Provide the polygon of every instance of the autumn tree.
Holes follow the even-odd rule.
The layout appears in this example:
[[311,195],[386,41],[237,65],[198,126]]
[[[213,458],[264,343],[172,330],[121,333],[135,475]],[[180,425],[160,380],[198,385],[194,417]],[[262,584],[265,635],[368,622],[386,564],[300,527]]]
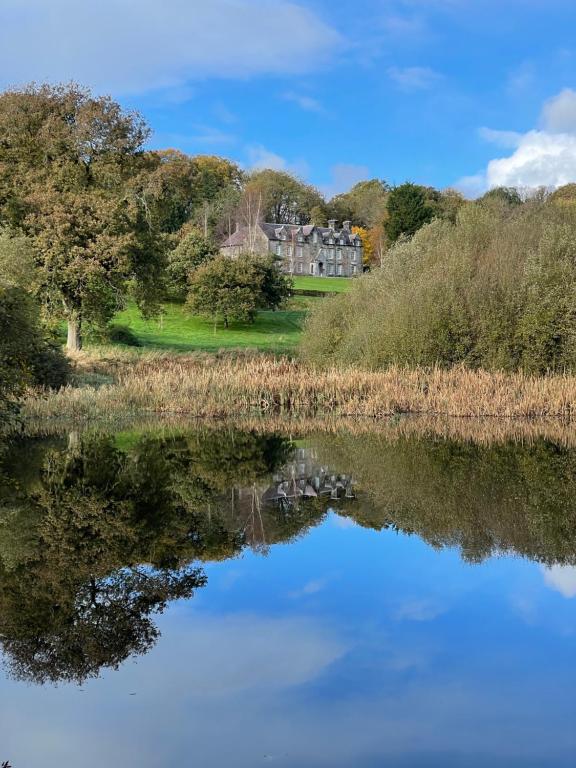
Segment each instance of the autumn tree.
[[228,190],[239,192],[243,174],[236,164],[224,158],[213,156],[189,156],[177,150],[170,149],[148,153],[147,158],[149,164],[143,192],[149,210],[158,229],[165,233],[176,233],[186,222],[191,222],[203,231],[204,238],[208,236],[219,214],[219,207]]
[[75,84],[54,86],[45,85],[7,91],[0,95],[0,221],[19,228],[33,240],[38,276],[38,293],[46,310],[55,316],[64,316],[68,325],[68,349],[80,349],[82,324],[86,322],[106,322],[122,304],[130,285],[136,300],[144,312],[153,312],[162,268],[162,250],[136,179],[142,172],[145,161],[143,146],[149,130],[139,115],[123,111],[110,97],[95,97]]
[[320,193],[312,186],[302,182],[287,172],[266,169],[252,173],[245,185],[243,198],[240,207],[240,215],[241,223],[247,224],[246,219],[254,216],[254,211],[257,207],[260,220],[276,223],[304,225],[310,223],[313,209],[324,202]]
[[377,179],[358,182],[347,192],[336,196],[327,204],[330,211],[330,218],[335,218],[340,221],[349,220],[358,226],[368,229],[375,227],[382,223],[384,219],[389,191],[389,187],[384,181]]
[[231,319],[241,322],[253,322],[259,309],[277,309],[289,294],[291,286],[290,279],[278,269],[274,259],[247,254],[234,259],[224,256],[218,256],[197,269],[191,276],[188,303],[191,312],[213,319],[215,323],[221,318],[227,328]]

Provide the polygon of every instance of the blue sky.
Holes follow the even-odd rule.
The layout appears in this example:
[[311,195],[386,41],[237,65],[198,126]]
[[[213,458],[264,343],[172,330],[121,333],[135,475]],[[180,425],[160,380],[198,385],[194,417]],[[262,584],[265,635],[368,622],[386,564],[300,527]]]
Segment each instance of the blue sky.
[[361,178],[377,176],[395,184],[408,180],[444,187],[457,185],[471,195],[495,184],[556,185],[576,179],[576,77],[576,3],[565,0],[294,0],[107,0],[81,4],[74,0],[0,0],[0,85],[74,79],[119,98],[124,105],[141,111],[154,129],[153,147],[176,147],[190,153],[223,154],[249,168],[266,166],[291,170],[330,193],[342,191]]

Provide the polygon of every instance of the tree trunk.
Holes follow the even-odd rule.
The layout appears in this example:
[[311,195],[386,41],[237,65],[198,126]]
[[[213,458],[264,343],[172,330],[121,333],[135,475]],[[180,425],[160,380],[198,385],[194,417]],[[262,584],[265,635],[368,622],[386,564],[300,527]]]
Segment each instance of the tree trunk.
[[80,319],[76,317],[68,320],[67,329],[67,349],[70,351],[80,351],[82,347],[81,324]]

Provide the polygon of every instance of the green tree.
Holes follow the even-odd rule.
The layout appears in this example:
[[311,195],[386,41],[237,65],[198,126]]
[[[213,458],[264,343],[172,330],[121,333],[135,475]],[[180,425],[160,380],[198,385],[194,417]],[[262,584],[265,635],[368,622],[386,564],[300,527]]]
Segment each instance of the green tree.
[[226,159],[214,156],[189,156],[177,150],[171,149],[147,153],[148,163],[143,179],[143,192],[150,214],[153,218],[155,226],[163,233],[175,233],[188,222],[192,222],[202,230],[204,237],[208,237],[217,216],[217,210],[223,197],[231,190],[239,192],[243,177],[243,173],[236,164]]
[[142,149],[149,130],[137,114],[124,112],[110,97],[93,97],[88,91],[74,84],[63,86],[29,86],[22,90],[11,90],[0,95],[0,220],[19,227],[33,239],[40,296],[44,306],[51,314],[64,317],[68,324],[68,348],[81,348],[81,327],[85,321],[105,322],[114,315],[132,285],[134,297],[144,312],[153,312],[161,277],[163,250],[154,230],[140,189],[136,181],[146,164]]
[[285,172],[267,169],[252,173],[246,182],[242,199],[240,205],[239,220],[247,225],[253,225],[254,218],[275,223],[296,224],[302,225],[310,223],[312,216],[312,211],[324,203],[322,196],[315,188],[302,182],[290,174]]
[[386,230],[389,241],[394,242],[403,235],[411,236],[425,224],[430,222],[435,214],[428,201],[425,188],[411,183],[406,183],[392,189],[387,199],[387,216]]
[[517,189],[512,187],[495,187],[487,192],[481,197],[479,198],[478,202],[488,203],[493,202],[498,202],[513,206],[521,205],[523,201]]
[[230,320],[245,322],[253,322],[259,309],[275,309],[280,306],[289,293],[291,285],[290,280],[280,272],[272,258],[243,255],[236,259],[231,259],[225,256],[218,256],[197,269],[192,275],[188,304],[192,312],[213,319],[215,323],[221,318],[227,328]]
[[33,286],[35,275],[32,249],[28,239],[21,236],[12,236],[8,230],[0,228],[0,411],[12,410],[25,386],[40,385],[57,387],[65,383],[69,372],[68,365],[58,346],[47,336],[41,324],[38,306],[28,288]]
[[168,255],[167,276],[167,286],[171,297],[181,300],[185,299],[189,290],[189,278],[195,270],[218,253],[218,248],[210,239],[203,236],[202,231],[194,227],[184,233],[179,243]]
[[335,218],[340,221],[349,220],[357,226],[369,229],[381,225],[385,218],[389,187],[386,182],[378,179],[373,179],[362,181],[353,186],[348,192],[334,197],[328,204],[330,211],[330,218]]

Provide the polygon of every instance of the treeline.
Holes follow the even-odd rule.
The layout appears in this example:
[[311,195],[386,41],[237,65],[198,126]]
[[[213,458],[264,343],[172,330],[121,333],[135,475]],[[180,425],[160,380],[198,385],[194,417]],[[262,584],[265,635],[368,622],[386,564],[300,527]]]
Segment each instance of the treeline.
[[322,365],[343,364],[378,369],[392,364],[447,367],[458,364],[491,370],[519,370],[535,373],[576,370],[576,184],[547,195],[541,192],[524,201],[512,190],[495,190],[479,200],[461,207],[454,222],[439,218],[420,228],[411,238],[402,237],[388,251],[381,268],[355,282],[352,292],[319,305],[309,319],[303,347],[307,359]]

